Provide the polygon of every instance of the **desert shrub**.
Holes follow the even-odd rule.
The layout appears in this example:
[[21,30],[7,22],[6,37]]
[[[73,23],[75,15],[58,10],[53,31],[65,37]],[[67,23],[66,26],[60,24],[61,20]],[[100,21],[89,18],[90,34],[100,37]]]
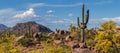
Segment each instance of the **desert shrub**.
[[9,50],[9,53],[19,53],[21,52],[17,49],[13,49]]
[[115,53],[119,52],[120,40],[119,36],[120,38],[119,34],[120,36],[120,34],[114,33],[110,31],[109,32],[105,33],[107,32],[98,32],[98,34],[96,36],[94,40],[96,42],[95,47],[96,48],[101,52],[106,53],[116,52]]
[[69,27],[70,32],[76,32],[77,31],[77,27],[76,27],[71,24]]
[[44,48],[40,50],[40,53],[72,53],[70,48],[66,46],[60,45],[56,45],[52,43],[47,44],[49,43],[42,43],[42,45]]
[[116,43],[117,47],[120,48],[120,34],[115,34],[111,37],[113,37],[112,41]]
[[47,41],[49,38],[50,40],[50,38],[44,35],[44,37],[43,35],[40,39],[43,41]]
[[87,41],[85,41],[87,46],[94,46],[95,44],[94,40],[92,39],[87,39]]
[[19,39],[18,44],[19,44],[25,47],[27,47],[32,44],[30,42],[32,41],[28,38],[24,38],[20,40]]
[[116,28],[116,24],[112,21],[109,21],[105,22],[101,24],[101,28],[105,29],[102,31],[97,31],[97,33],[94,40],[95,42],[95,48],[97,48],[100,52],[105,53],[116,53],[120,52],[119,50],[120,46],[120,34],[119,33],[114,31],[115,30],[112,30]]
[[1,37],[0,40],[1,41],[0,46],[0,52],[3,53],[18,53],[19,50],[14,48],[13,49],[14,41],[14,40],[16,36],[14,35],[12,35],[8,36],[7,34],[3,34],[5,35]]
[[38,50],[33,50],[26,52],[29,53],[41,53],[40,50],[41,49],[36,49]]
[[115,22],[111,21],[109,21],[102,23],[101,26],[103,29],[108,30],[115,29],[116,27],[116,26]]

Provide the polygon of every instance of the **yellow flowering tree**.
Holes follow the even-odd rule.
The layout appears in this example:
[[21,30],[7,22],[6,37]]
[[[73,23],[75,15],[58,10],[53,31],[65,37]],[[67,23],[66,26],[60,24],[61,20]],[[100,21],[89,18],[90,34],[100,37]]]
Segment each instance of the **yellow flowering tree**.
[[101,23],[101,27],[104,28],[105,31],[97,31],[97,32],[96,36],[94,40],[96,44],[95,43],[95,48],[97,48],[100,52],[105,53],[119,53],[120,43],[120,35],[119,37],[120,34],[114,31],[115,30],[112,30],[116,28],[116,24],[112,21],[107,21],[109,22],[104,22],[102,25]]

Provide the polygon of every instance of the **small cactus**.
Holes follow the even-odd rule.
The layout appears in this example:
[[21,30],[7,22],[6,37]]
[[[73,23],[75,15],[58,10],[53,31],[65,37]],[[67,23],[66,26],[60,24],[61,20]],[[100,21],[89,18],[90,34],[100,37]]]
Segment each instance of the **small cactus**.
[[77,21],[77,23],[79,28],[81,28],[81,42],[84,43],[84,36],[85,32],[84,31],[86,27],[87,29],[87,25],[89,18],[89,10],[87,10],[86,15],[86,19],[84,16],[84,3],[82,6],[82,20],[81,24],[78,16]]

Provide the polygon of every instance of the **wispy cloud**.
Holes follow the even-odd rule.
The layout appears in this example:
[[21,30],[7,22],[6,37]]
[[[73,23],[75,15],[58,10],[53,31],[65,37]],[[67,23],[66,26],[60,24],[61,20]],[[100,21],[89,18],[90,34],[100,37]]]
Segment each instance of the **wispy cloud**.
[[82,5],[84,3],[80,3],[70,4],[53,4],[41,3],[33,3],[35,4],[30,4],[30,6],[28,6],[33,8],[36,7],[45,7],[43,6],[50,7],[74,7]]
[[[79,2],[78,3],[70,4],[54,4],[42,3],[34,3],[29,5],[30,8],[39,7],[75,7],[80,6],[84,3]],[[101,0],[103,1],[99,1],[92,3],[85,3],[83,4],[90,5],[100,5],[112,3],[114,1],[108,0]]]
[[53,23],[58,23],[56,24],[61,23],[65,23],[65,21],[63,20],[57,20],[55,21],[50,22]]
[[52,10],[49,10],[45,13],[51,14],[49,13],[54,13],[56,11]]
[[37,15],[35,13],[33,8],[28,9],[27,11],[17,14],[12,17],[16,18],[28,18],[33,17],[37,17]]
[[110,18],[102,18],[102,20],[107,21],[109,21],[120,22],[120,16],[116,17]]
[[114,1],[108,0],[104,0],[102,1],[101,1],[93,3],[94,5],[98,5],[109,4],[113,2]]
[[72,24],[76,23],[72,20],[68,19],[63,19],[61,20],[56,20],[51,22],[51,23],[60,24],[60,23],[63,24],[70,24],[74,23]]
[[75,16],[71,13],[69,13],[68,16],[70,17]]
[[[21,11],[16,11],[15,9],[12,8],[7,8],[7,9],[0,9],[0,20],[1,21],[0,24],[4,24],[8,26],[13,26],[15,22],[14,21],[16,21],[17,22],[18,20],[16,20],[12,18],[13,16],[14,15],[19,12],[20,13]],[[14,21],[13,21],[14,20]]]
[[45,17],[59,17],[53,14],[46,14]]
[[0,15],[7,14],[15,10],[11,8],[6,8],[8,9],[1,9],[0,11]]
[[45,18],[46,17],[57,17],[54,13],[56,12],[53,10],[49,10],[47,11],[46,12]]

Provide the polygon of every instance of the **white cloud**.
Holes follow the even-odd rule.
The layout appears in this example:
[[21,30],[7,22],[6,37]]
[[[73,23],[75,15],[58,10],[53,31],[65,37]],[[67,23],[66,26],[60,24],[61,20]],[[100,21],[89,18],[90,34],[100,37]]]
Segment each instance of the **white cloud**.
[[24,12],[17,14],[12,17],[17,18],[26,18],[33,17],[37,17],[37,14],[36,16],[35,12],[33,8],[30,8],[30,9]]
[[72,17],[74,15],[71,13],[69,13],[68,16]]
[[48,14],[44,16],[47,17],[59,17],[53,14]]
[[100,5],[112,3],[112,1],[108,0],[103,0],[105,1],[100,1],[93,4],[95,5]]
[[30,4],[30,7],[37,7],[40,6],[38,7],[46,6],[46,4],[44,3],[33,3],[35,4]]
[[10,12],[14,11],[14,9],[10,8],[6,9],[1,9],[0,11],[0,15],[7,14]]
[[17,22],[19,20],[13,19],[13,17],[16,13],[20,13],[22,11],[16,11],[15,9],[11,8],[7,8],[5,9],[0,9],[0,24],[4,24],[8,26],[14,26],[12,25],[16,22],[15,21]]
[[109,21],[120,22],[120,16],[116,17],[110,18],[102,18],[102,20],[107,21]]
[[15,9],[11,8],[7,8],[5,9],[0,9],[0,18],[3,17],[7,17],[7,18],[12,16],[17,13],[20,13],[22,11],[16,11]]
[[47,13],[49,14],[50,13],[54,13],[56,11],[50,10],[48,10]]
[[57,20],[50,22],[56,24],[61,24],[59,23],[64,24],[72,24],[70,23],[74,24],[75,22],[73,20],[67,19],[63,19],[61,20]]
[[35,4],[30,4],[30,6],[28,6],[33,8],[36,7],[45,7],[43,6],[52,7],[73,7],[80,6],[84,3],[80,3],[70,4],[53,4],[41,3],[33,3]]
[[[82,5],[83,3],[81,2],[77,3],[71,4],[54,4],[42,3],[34,3],[29,5],[30,8],[41,7],[77,7]],[[86,5],[98,5],[109,4],[113,2],[112,0],[102,0],[92,3],[84,3]]]
[[62,20],[58,20],[56,21],[52,21],[52,23],[58,23],[56,24],[60,23],[62,23],[66,22]]

